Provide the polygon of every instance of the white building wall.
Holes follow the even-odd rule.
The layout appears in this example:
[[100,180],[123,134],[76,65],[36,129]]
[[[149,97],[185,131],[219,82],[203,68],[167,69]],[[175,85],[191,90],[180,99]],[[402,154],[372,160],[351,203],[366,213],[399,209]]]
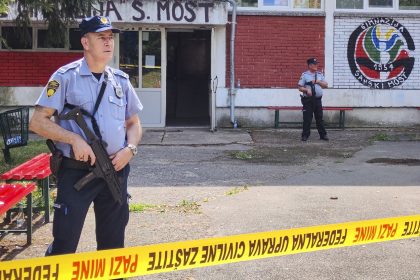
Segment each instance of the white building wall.
[[358,81],[353,75],[350,70],[347,55],[347,47],[350,36],[355,29],[367,20],[378,17],[387,17],[395,20],[404,26],[410,34],[414,42],[415,50],[409,54],[416,59],[412,72],[406,81],[401,85],[393,88],[396,89],[420,89],[420,18],[418,15],[408,14],[404,15],[384,14],[362,14],[360,15],[352,13],[354,14],[339,14],[335,16],[334,29],[334,79],[333,77],[334,88],[343,89],[367,89],[369,88]]
[[[354,110],[346,112],[346,126],[350,127],[371,126],[408,126],[420,124],[420,77],[420,15],[415,14],[387,13],[362,13],[334,12],[334,7],[332,6],[326,9],[325,69],[326,79],[331,87],[325,90],[323,101],[324,106],[350,107]],[[367,20],[377,17],[384,17],[394,19],[406,28],[414,42],[415,49],[410,52],[409,56],[415,59],[414,65],[410,75],[402,85],[387,89],[374,89],[359,82],[351,72],[347,56],[349,39],[354,30]],[[273,126],[274,118],[274,112],[266,109],[267,106],[301,106],[298,89],[265,88],[257,89],[240,88],[236,90],[235,101],[235,116],[240,126]],[[217,122],[219,126],[230,126],[229,119],[229,97],[227,89],[217,91],[216,106]],[[282,121],[299,121],[303,118],[301,111],[284,111],[279,114]],[[335,121],[338,117],[336,111],[324,111],[326,121]],[[327,0],[327,4],[334,4],[333,0]]]

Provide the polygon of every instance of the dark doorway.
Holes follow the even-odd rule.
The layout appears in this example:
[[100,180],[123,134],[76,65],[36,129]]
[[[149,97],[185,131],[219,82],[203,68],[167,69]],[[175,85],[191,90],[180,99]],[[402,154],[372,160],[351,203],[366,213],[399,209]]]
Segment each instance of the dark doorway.
[[205,126],[210,124],[209,92],[211,64],[211,32],[208,30],[189,30],[172,32],[168,29],[167,38],[167,77],[166,100],[166,126]]

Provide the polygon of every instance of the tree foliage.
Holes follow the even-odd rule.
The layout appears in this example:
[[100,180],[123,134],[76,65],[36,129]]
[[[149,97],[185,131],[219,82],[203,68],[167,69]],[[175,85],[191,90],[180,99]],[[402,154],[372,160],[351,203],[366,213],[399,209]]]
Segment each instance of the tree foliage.
[[0,15],[5,14],[7,13],[8,9],[8,7],[12,1],[13,0],[0,0]]
[[28,42],[31,38],[27,28],[30,26],[30,18],[34,15],[40,14],[47,24],[47,43],[55,42],[56,43],[64,43],[66,39],[65,32],[67,26],[72,23],[78,18],[91,15],[95,5],[103,0],[0,0],[0,13],[7,13],[7,7],[12,3],[17,12],[16,25],[18,28],[19,37],[22,42]]

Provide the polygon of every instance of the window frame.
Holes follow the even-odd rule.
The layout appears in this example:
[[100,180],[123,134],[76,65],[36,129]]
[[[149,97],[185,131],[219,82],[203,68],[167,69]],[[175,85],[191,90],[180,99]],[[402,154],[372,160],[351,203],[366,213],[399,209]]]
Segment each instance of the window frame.
[[[83,50],[70,50],[69,47],[70,47],[69,42],[69,32],[70,28],[79,28],[77,27],[72,25],[67,27],[66,30],[66,40],[64,48],[39,48],[38,45],[38,30],[45,30],[46,26],[42,24],[32,23],[32,24],[28,26],[28,27],[32,29],[32,48],[28,49],[15,49],[13,48],[9,50],[14,51],[23,51],[28,52],[32,51],[43,52],[67,52],[76,53],[83,52]],[[0,36],[2,32],[2,27],[16,27],[16,24],[14,22],[4,21],[0,21]],[[0,45],[0,51],[8,50],[7,48],[3,48],[1,43]]]
[[45,27],[38,27],[34,26],[33,29],[33,50],[41,50],[46,51],[44,50],[53,51],[62,51],[69,50],[69,28],[66,28],[66,39],[64,45],[64,47],[60,48],[48,48],[38,47],[38,31],[41,30],[47,30],[47,28]]
[[[70,49],[70,29],[79,29],[79,27],[77,26],[71,26],[67,27],[67,32],[66,49],[70,52],[81,52],[85,51],[83,50],[83,46],[82,45],[81,49]],[[80,42],[80,37],[79,40]]]
[[157,91],[161,89],[162,87],[162,56],[160,61],[161,65],[159,68],[160,74],[160,87],[144,87],[143,62],[143,33],[146,32],[158,32],[160,36],[160,52],[162,55],[162,30],[158,28],[143,28],[139,29],[139,82],[139,89],[143,91]]
[[371,0],[364,0],[364,7],[370,11],[383,11],[383,9],[388,10],[395,10],[396,6],[396,2],[400,1],[398,0],[392,0],[392,7],[369,7],[369,1]]
[[294,8],[292,3],[296,0],[288,0],[288,5],[286,6],[268,6],[264,5],[264,0],[258,0],[258,2],[257,7],[242,7],[238,5],[238,7],[237,7],[239,11],[278,11],[285,12],[283,11],[292,12],[317,12],[324,11],[325,4],[325,0],[320,0],[321,4],[320,8]]
[[411,13],[409,12],[414,13],[412,12],[417,13],[419,13],[420,11],[420,6],[419,4],[419,9],[409,10],[411,9],[406,10],[404,9],[400,9],[400,4],[399,0],[397,0],[397,4],[398,8],[397,6],[399,12],[407,13]]
[[[34,27],[31,25],[27,27],[32,29],[32,40],[31,44],[32,44],[31,48],[24,49],[20,48],[12,48],[9,50],[16,51],[30,51],[34,50]],[[16,28],[16,25],[12,23],[5,22],[1,23],[0,21],[0,36],[2,36],[2,28],[5,27],[12,27]],[[8,50],[7,48],[3,48],[2,44],[0,42],[0,50]]]
[[274,6],[268,5],[264,5],[264,0],[258,0],[258,7],[256,8],[262,8],[268,10],[286,10],[295,9],[291,7],[294,0],[287,0],[288,2],[287,6],[278,6],[272,5]]
[[[137,33],[137,45],[138,49],[137,54],[138,55],[137,68],[136,74],[134,77],[138,78],[137,84],[133,83],[132,84],[134,89],[137,90],[141,90],[142,88],[142,73],[140,65],[141,64],[140,49],[141,43],[141,39],[140,37],[142,33],[141,32],[141,27],[140,29],[136,28],[122,28],[120,34],[118,34],[118,39],[116,36],[115,41],[116,39],[115,46],[119,45],[118,46],[118,51],[116,46],[114,52],[114,56],[116,56],[118,60],[116,65],[114,65],[116,69],[121,69],[121,35],[122,37],[125,32],[133,32]],[[134,76],[129,73],[131,78]]]
[[[159,69],[160,73],[160,79],[159,84],[160,82],[161,87],[144,87],[143,60],[143,32],[159,32],[160,48],[160,55],[162,55],[162,44],[163,36],[166,36],[162,29],[153,27],[146,27],[142,28],[138,28],[121,28],[122,33],[127,32],[136,32],[138,35],[137,41],[138,47],[138,59],[137,72],[136,77],[138,77],[137,87],[133,83],[133,88],[137,91],[147,92],[154,91],[161,91],[162,85],[162,79],[163,75],[162,64],[163,63],[162,56],[161,57]],[[121,49],[120,45],[121,41],[119,37],[116,43],[116,47],[114,51],[114,55],[116,56],[116,65],[113,66],[119,70],[121,65],[120,55]]]
[[[410,14],[411,13],[419,13],[420,9],[414,10],[410,10],[400,9],[399,2],[399,0],[394,0],[392,1],[393,5],[393,7],[375,8],[370,8],[369,5],[369,0],[363,0],[363,8],[359,9],[350,9],[346,8],[346,9],[335,8],[335,11],[340,12],[369,12],[376,13],[374,12],[383,13],[396,13],[394,12]],[[337,6],[337,1],[339,0],[335,0],[335,6]]]

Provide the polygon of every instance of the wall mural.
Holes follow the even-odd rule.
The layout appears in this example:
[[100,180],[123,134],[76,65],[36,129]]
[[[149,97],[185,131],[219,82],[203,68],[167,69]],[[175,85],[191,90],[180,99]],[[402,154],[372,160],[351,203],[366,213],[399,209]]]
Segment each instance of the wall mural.
[[413,40],[407,29],[401,24],[392,18],[382,17],[377,17],[366,21],[357,27],[351,35],[348,42],[347,55],[350,68],[353,75],[361,84],[374,89],[389,89],[403,84],[409,77],[414,65],[415,59],[411,54],[415,49]]

